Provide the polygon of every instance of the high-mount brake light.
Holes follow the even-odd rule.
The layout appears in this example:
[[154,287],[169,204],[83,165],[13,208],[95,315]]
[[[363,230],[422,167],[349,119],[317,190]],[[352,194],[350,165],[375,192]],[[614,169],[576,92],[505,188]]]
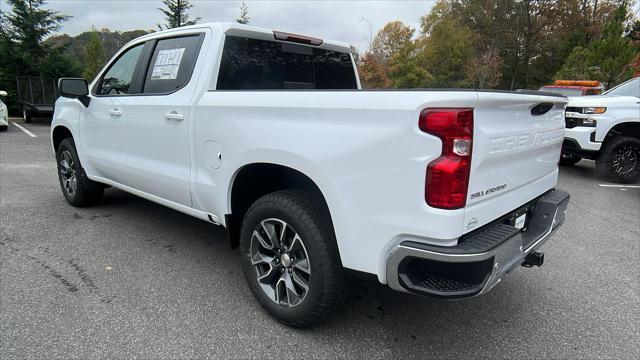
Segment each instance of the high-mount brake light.
[[471,163],[473,131],[473,109],[467,108],[428,108],[421,112],[419,120],[419,128],[423,131],[438,137],[442,140],[442,152],[441,156],[429,164],[426,171],[425,200],[429,206],[444,209],[456,209],[463,208],[466,204]]
[[319,46],[323,44],[323,40],[321,39],[300,35],[289,33],[277,31],[274,30],[273,33],[276,40],[286,41],[291,42],[304,44],[308,45]]

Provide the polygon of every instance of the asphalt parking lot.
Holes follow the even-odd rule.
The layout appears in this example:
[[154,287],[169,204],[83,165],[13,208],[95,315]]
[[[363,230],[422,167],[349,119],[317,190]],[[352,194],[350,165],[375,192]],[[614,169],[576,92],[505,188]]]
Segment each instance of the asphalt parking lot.
[[594,165],[584,160],[572,168],[563,168],[558,187],[572,193],[566,223],[545,246],[546,262],[542,268],[518,269],[486,296],[464,301],[446,302],[402,294],[370,281],[355,281],[346,303],[336,315],[317,328],[297,331],[279,324],[263,312],[248,290],[240,270],[236,251],[230,249],[224,230],[114,189],[107,189],[102,205],[79,210],[66,204],[59,188],[47,122],[22,124],[35,138],[13,125],[0,135],[0,358],[202,358],[206,357],[259,358],[533,358],[640,358],[640,187],[611,187],[594,177]]

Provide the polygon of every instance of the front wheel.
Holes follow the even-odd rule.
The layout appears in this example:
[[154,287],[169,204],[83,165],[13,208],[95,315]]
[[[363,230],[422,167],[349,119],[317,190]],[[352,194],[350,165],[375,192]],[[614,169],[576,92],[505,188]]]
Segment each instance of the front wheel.
[[90,206],[98,202],[103,197],[104,188],[101,184],[91,181],[86,175],[80,163],[74,142],[71,138],[65,138],[60,144],[56,153],[57,166],[60,185],[64,196],[68,203],[76,207]]
[[290,190],[268,194],[259,199],[250,207],[243,221],[240,238],[241,250],[241,263],[245,277],[251,290],[258,301],[272,316],[289,326],[298,327],[308,327],[326,318],[329,313],[334,310],[340,297],[343,284],[342,269],[333,229],[328,212],[324,206],[319,206],[319,201],[305,192]]
[[608,140],[604,145],[600,155],[596,162],[596,171],[600,177],[616,182],[623,183],[632,183],[640,180],[640,139],[624,136],[620,136]]

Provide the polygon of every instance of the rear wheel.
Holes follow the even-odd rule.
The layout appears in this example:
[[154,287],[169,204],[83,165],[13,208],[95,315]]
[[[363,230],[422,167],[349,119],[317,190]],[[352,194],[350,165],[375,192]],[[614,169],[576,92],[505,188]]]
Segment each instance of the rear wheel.
[[285,324],[295,327],[308,327],[326,318],[329,313],[334,310],[340,296],[343,284],[342,267],[340,261],[334,233],[328,213],[314,198],[303,192],[290,190],[277,192],[263,196],[250,207],[243,221],[240,238],[242,255],[241,261],[244,274],[250,288],[259,303],[274,317]]
[[623,136],[619,136],[606,141],[599,157],[596,161],[596,170],[599,176],[608,180],[621,183],[632,183],[640,180],[640,139]]
[[83,207],[92,205],[98,202],[103,196],[104,188],[101,184],[89,180],[84,171],[80,163],[74,143],[71,138],[65,138],[60,144],[57,150],[56,156],[59,180],[62,192],[69,204],[76,207]]
[[565,166],[572,166],[579,162],[582,158],[575,155],[571,155],[565,154],[563,153],[560,158],[560,165]]

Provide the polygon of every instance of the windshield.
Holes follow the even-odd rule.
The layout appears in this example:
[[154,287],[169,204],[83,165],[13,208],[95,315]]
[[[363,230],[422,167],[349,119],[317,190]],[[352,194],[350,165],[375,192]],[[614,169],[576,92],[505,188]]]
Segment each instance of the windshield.
[[640,77],[624,83],[604,93],[604,95],[617,96],[629,96],[640,97]]
[[546,86],[539,89],[543,91],[557,93],[566,96],[582,96],[582,90],[580,89],[564,88],[550,87],[546,87]]

